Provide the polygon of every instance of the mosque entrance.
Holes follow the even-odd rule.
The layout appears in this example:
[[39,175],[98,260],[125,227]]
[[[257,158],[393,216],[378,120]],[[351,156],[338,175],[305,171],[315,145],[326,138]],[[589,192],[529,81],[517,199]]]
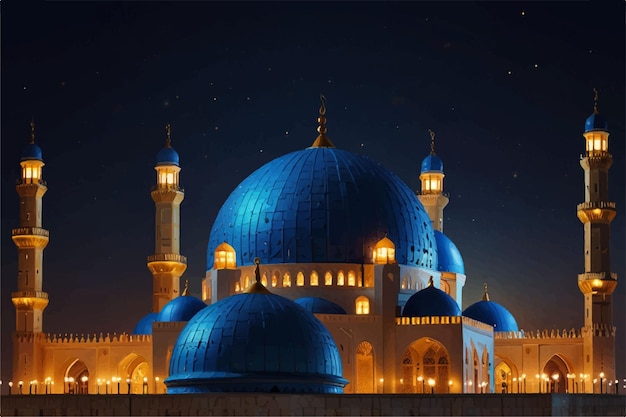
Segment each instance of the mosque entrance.
[[447,393],[449,388],[449,355],[446,348],[439,342],[431,338],[421,338],[409,345],[402,356],[401,392],[412,393]]
[[69,393],[73,394],[75,393],[88,394],[89,392],[88,386],[89,378],[89,371],[84,362],[76,358],[70,364],[66,369],[64,375],[64,393]]
[[497,358],[501,361],[495,366],[494,372],[495,372],[494,376],[495,390],[496,393],[522,393],[525,386],[521,383],[526,383],[520,377],[515,367],[507,362],[505,359]]
[[155,389],[150,389],[151,384],[150,375],[150,369],[147,360],[142,356],[135,353],[131,353],[124,358],[118,365],[118,375],[121,375],[122,380],[126,379],[127,389],[127,393],[134,394],[144,394],[153,393]]
[[542,373],[546,375],[546,380],[544,383],[543,392],[550,392],[563,393],[567,392],[567,385],[569,381],[566,376],[569,374],[569,368],[563,359],[558,355],[553,355],[544,367]]
[[356,393],[374,393],[375,386],[374,381],[374,352],[373,347],[368,341],[363,341],[357,346],[356,353]]

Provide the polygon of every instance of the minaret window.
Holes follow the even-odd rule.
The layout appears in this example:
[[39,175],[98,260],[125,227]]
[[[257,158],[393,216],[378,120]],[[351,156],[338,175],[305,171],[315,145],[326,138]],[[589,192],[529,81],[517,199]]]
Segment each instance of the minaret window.
[[286,272],[283,277],[283,287],[291,287],[291,278],[289,272]]
[[304,286],[304,275],[302,272],[298,272],[296,280],[296,285],[299,286]]
[[261,282],[264,287],[267,287],[268,282],[267,277],[268,276],[264,273],[262,277]]
[[40,161],[36,161],[32,160],[33,161],[26,161],[22,162],[22,178],[25,183],[38,183],[41,178],[41,166],[43,165]]
[[277,287],[278,283],[278,274],[279,273],[275,272],[272,277],[271,287]]
[[391,240],[385,237],[376,244],[373,253],[373,262],[376,264],[387,264],[396,263],[395,256],[395,246]]
[[361,296],[357,298],[355,302],[356,306],[356,314],[359,315],[367,315],[370,313],[370,309],[369,300],[366,296]]
[[333,285],[332,280],[332,275],[329,271],[325,273],[325,284],[323,285],[329,286]]
[[606,132],[598,131],[592,131],[585,134],[586,142],[586,148],[587,152],[608,152],[608,135]]
[[345,280],[343,271],[339,271],[337,277],[337,284],[338,286],[342,286],[345,284]]
[[234,248],[227,243],[224,242],[216,248],[214,255],[214,269],[236,269],[235,252]]
[[317,272],[315,271],[314,270],[311,274],[310,279],[310,285],[313,286],[318,286],[319,284],[319,277]]

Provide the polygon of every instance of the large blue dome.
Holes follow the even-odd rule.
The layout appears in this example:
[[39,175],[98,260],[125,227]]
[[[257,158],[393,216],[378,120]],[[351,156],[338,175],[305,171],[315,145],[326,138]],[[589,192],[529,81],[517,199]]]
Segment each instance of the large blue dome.
[[422,162],[421,167],[421,173],[434,171],[439,172],[443,172],[443,163],[440,158],[433,154],[429,154]]
[[377,241],[386,235],[395,243],[397,262],[401,264],[435,268],[437,263],[436,245],[430,219],[413,191],[390,171],[367,158],[339,149],[313,147],[284,155],[266,164],[247,177],[230,195],[219,212],[211,229],[207,253],[207,270],[212,268],[215,247],[225,241],[236,249],[238,265],[252,265],[254,257],[259,256],[264,264],[327,262],[358,263],[371,262],[371,253]]
[[157,156],[156,160],[157,166],[162,165],[174,165],[179,166],[179,155],[172,147],[166,146],[160,150]]
[[464,263],[460,252],[456,246],[448,237],[436,229],[434,232],[437,245],[438,259],[438,263],[437,270],[440,271],[464,274]]
[[428,287],[413,294],[407,301],[402,312],[402,317],[416,317],[439,316],[461,316],[461,311],[455,300],[449,295],[443,291],[430,285]]
[[194,315],[207,306],[204,302],[193,296],[183,295],[173,299],[163,306],[157,317],[156,321],[162,322],[189,321]]
[[585,132],[596,131],[608,131],[608,122],[599,114],[595,112],[587,118],[585,122]]
[[34,143],[30,143],[24,147],[22,151],[21,158],[22,161],[27,160],[42,160],[42,151],[40,147]]
[[157,321],[157,313],[151,312],[141,318],[133,330],[132,334],[144,334],[148,335],[152,334],[152,323]]
[[343,393],[343,387],[347,382],[342,376],[342,362],[334,341],[326,327],[312,314],[292,301],[264,290],[265,294],[257,292],[233,295],[209,306],[194,316],[180,334],[173,350],[170,365],[170,375],[165,381],[169,393],[232,392],[300,392]]
[[484,300],[473,304],[463,311],[464,316],[474,319],[492,326],[494,327],[494,331],[501,332],[518,332],[518,327],[517,322],[511,313],[506,308],[499,304],[492,301]]
[[314,314],[347,314],[345,310],[340,306],[335,303],[319,297],[302,297],[293,301],[304,308]]

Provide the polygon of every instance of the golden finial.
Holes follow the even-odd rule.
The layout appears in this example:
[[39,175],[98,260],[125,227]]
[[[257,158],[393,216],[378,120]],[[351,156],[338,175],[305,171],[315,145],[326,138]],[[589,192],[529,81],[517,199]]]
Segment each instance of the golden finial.
[[431,155],[435,155],[435,134],[430,128],[429,130],[429,134],[431,138],[431,145],[430,143],[431,151]]
[[189,290],[189,282],[187,278],[185,281],[185,286],[183,291],[181,295],[184,296],[188,296]]
[[166,147],[169,148],[171,147],[171,126],[169,122],[166,125]]
[[430,276],[429,279],[428,283],[428,287],[434,287],[434,283],[433,276]]
[[320,93],[321,106],[319,111],[319,115],[318,120],[319,125],[317,129],[319,135],[311,146],[312,147],[334,147],[333,143],[330,140],[326,135],[327,130],[325,125],[326,123],[325,112],[326,114],[326,99],[324,95]]
[[35,134],[35,126],[34,117],[32,117],[30,124],[31,129],[30,144],[34,144]]
[[261,279],[259,266],[262,260],[258,257],[254,257],[254,262],[256,266],[255,269],[255,282],[247,288],[244,292],[247,293],[260,293],[271,294],[271,292],[262,284]]
[[598,90],[595,88],[593,88],[594,94],[594,114],[598,114]]
[[482,299],[484,301],[490,301],[488,293],[488,287],[486,282],[483,286],[484,292]]

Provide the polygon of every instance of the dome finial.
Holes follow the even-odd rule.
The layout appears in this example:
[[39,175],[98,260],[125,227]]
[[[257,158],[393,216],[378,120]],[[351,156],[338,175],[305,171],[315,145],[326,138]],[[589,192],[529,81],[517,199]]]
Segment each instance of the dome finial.
[[187,278],[185,281],[185,286],[183,291],[181,295],[184,296],[188,296],[189,294],[189,281]]
[[319,134],[314,142],[310,147],[329,147],[333,148],[334,146],[330,139],[326,135],[326,120],[325,116],[326,110],[326,99],[324,95],[320,93],[321,106],[319,112],[318,122],[319,124],[317,130]]
[[166,125],[166,148],[171,148],[171,126],[169,122]]
[[262,284],[261,279],[259,266],[262,260],[258,257],[254,257],[254,262],[256,266],[255,269],[255,282],[247,288],[244,292],[247,293],[260,293],[271,294],[271,292]]
[[433,276],[430,276],[429,279],[428,283],[428,287],[434,287],[434,283]]
[[594,94],[594,114],[598,114],[598,90],[595,88],[593,88]]
[[488,293],[488,288],[487,283],[484,283],[483,286],[484,291],[483,298],[482,296],[483,301],[490,301]]
[[30,144],[34,144],[35,134],[35,127],[34,116],[33,116],[30,123],[31,131],[30,142],[29,142]]
[[433,155],[435,155],[435,133],[430,129],[428,130],[431,138],[431,145],[430,143],[431,150],[430,154]]

